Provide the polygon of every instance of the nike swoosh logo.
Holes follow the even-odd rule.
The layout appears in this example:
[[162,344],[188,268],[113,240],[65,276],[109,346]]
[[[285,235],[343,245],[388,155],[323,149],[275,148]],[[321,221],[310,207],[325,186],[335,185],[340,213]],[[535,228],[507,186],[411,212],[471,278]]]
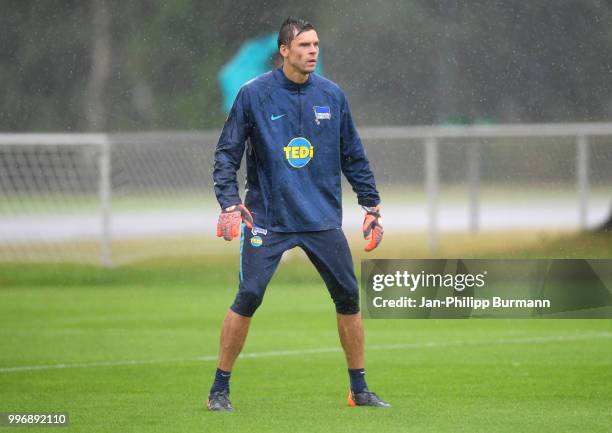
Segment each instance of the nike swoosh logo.
[[230,377],[230,374],[225,375],[227,374],[221,374],[222,377]]
[[273,121],[277,120],[285,116],[286,116],[286,114],[283,114],[279,115],[271,115],[270,119]]

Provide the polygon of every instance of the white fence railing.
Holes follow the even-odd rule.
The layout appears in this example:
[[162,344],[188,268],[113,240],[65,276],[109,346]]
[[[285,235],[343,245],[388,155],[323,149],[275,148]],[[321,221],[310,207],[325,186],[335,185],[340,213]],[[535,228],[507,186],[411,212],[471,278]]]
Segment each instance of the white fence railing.
[[[431,251],[435,251],[438,247],[439,232],[438,228],[439,168],[438,143],[440,139],[448,138],[483,139],[487,138],[574,137],[576,144],[576,185],[579,214],[580,228],[586,229],[588,214],[589,176],[589,137],[612,136],[612,123],[569,123],[567,124],[532,124],[498,125],[446,126],[401,127],[377,127],[361,128],[360,133],[363,140],[373,139],[402,140],[422,140],[425,153],[425,183],[428,200],[429,246]],[[479,141],[471,142],[468,154],[469,218],[471,231],[476,232],[479,226],[479,188],[480,184],[479,167]]]

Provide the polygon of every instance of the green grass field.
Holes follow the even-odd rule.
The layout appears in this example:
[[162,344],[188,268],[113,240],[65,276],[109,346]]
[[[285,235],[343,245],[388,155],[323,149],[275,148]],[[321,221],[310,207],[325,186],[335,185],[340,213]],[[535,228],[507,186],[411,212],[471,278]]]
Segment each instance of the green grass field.
[[[366,320],[366,362],[369,386],[395,406],[389,410],[346,407],[348,379],[336,332],[334,309],[325,289],[309,263],[297,257],[282,263],[252,324],[243,358],[238,361],[232,380],[233,413],[209,413],[202,408],[215,370],[219,324],[234,295],[237,276],[237,255],[207,255],[151,261],[108,270],[79,265],[0,265],[0,412],[69,412],[70,426],[60,431],[91,432],[532,432],[612,432],[612,320]],[[528,249],[503,252],[497,244],[468,247],[469,256],[553,257],[557,255],[612,258],[610,237],[579,237],[542,241]],[[400,247],[379,257],[408,257]]]

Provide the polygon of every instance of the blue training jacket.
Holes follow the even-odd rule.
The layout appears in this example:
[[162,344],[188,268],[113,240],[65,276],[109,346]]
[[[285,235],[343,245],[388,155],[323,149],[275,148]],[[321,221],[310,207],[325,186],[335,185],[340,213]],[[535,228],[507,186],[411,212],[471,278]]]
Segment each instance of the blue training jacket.
[[364,149],[353,122],[345,95],[335,83],[312,73],[304,84],[298,84],[287,79],[282,68],[264,74],[246,83],[239,91],[217,144],[213,176],[215,193],[222,209],[240,203],[236,174],[246,147],[246,164],[247,172],[245,205],[251,211],[256,225],[272,231],[285,232],[319,231],[341,227],[342,219],[341,186],[341,171],[345,175],[357,195],[359,204],[366,206],[377,206],[380,200]]

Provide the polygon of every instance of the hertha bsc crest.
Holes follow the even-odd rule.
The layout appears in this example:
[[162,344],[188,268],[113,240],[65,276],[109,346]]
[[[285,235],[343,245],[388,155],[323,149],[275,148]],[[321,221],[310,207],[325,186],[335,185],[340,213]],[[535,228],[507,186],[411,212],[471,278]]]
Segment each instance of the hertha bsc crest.
[[320,120],[330,120],[331,118],[331,111],[329,106],[313,106],[313,109],[315,117],[315,121],[318,125],[320,124]]

